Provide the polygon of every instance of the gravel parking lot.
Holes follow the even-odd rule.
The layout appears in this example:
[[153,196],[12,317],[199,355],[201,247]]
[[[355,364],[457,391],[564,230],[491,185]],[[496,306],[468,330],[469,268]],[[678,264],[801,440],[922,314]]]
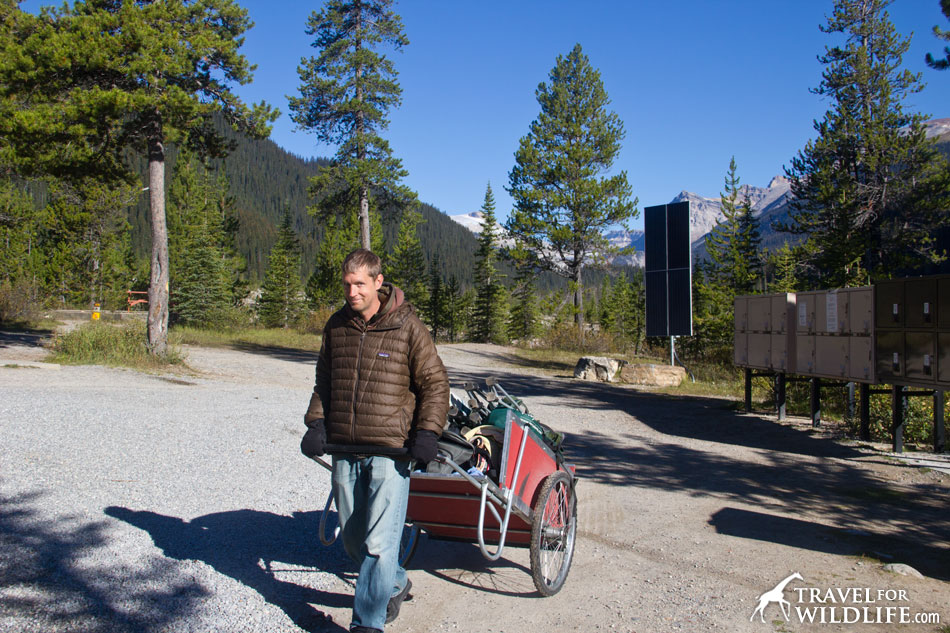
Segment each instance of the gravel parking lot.
[[[495,564],[484,560],[473,545],[424,540],[410,568],[415,595],[387,631],[663,631],[719,629],[729,631],[944,631],[950,620],[950,486],[946,456],[928,457],[930,468],[814,431],[802,419],[780,424],[766,416],[738,414],[723,399],[675,397],[622,386],[584,383],[523,368],[502,347],[462,345],[439,347],[456,387],[465,379],[497,375],[546,423],[568,434],[567,452],[578,468],[579,528],[576,558],[564,590],[550,599],[536,596],[525,549],[511,549]],[[271,349],[186,349],[191,372],[155,375],[104,367],[44,367],[38,341],[0,334],[0,630],[24,632],[346,631],[355,573],[338,547],[322,548],[315,533],[329,484],[327,472],[298,453],[302,416],[312,388],[314,360],[310,354]],[[937,616],[902,624],[880,622],[880,610],[859,623],[803,623],[797,611],[786,622],[776,602],[765,607],[764,624],[754,612],[759,596],[793,573],[801,575],[783,595],[795,607],[843,607],[907,608],[909,615]],[[807,588],[852,588],[898,592],[862,605],[856,592],[835,603],[809,601]],[[885,572],[885,563],[906,563],[922,573],[922,578]]]

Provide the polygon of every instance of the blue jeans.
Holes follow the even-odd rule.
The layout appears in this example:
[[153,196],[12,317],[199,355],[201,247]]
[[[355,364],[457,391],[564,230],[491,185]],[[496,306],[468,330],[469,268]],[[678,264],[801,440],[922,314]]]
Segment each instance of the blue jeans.
[[337,456],[333,457],[332,484],[345,551],[360,568],[355,590],[352,624],[384,630],[388,600],[401,591],[408,581],[406,572],[398,563],[399,548],[404,525],[410,484],[410,463],[377,456],[363,458]]

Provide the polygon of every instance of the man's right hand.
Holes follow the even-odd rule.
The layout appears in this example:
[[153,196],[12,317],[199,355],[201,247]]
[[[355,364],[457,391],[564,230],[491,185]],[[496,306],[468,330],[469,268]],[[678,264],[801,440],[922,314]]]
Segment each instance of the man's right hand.
[[325,452],[326,440],[326,432],[323,420],[315,420],[310,423],[306,432],[302,439],[300,447],[303,454],[308,457],[322,456]]

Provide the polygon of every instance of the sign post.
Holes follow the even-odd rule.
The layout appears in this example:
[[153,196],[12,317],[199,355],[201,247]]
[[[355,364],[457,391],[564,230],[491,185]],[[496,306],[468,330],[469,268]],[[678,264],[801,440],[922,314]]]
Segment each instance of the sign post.
[[644,208],[645,237],[646,333],[648,337],[669,337],[671,365],[675,365],[675,336],[692,336],[691,303],[691,254],[689,234],[689,201]]

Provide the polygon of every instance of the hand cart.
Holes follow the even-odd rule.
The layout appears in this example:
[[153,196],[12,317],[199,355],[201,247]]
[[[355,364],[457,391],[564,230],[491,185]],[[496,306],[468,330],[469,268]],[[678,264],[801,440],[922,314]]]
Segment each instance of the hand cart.
[[[497,483],[484,474],[469,473],[442,451],[436,459],[452,468],[450,473],[431,473],[416,471],[411,474],[406,526],[400,556],[400,564],[406,564],[416,548],[420,528],[433,538],[476,542],[483,556],[493,562],[501,557],[506,545],[530,547],[530,566],[535,586],[542,596],[552,596],[561,589],[567,577],[572,560],[577,526],[576,479],[573,466],[563,463],[560,454],[550,449],[532,428],[516,416],[509,416],[505,425],[503,446]],[[327,454],[383,455],[397,458],[407,456],[406,449],[328,445]],[[330,493],[320,523],[320,540],[325,545],[333,544],[338,532],[327,538],[325,521],[334,496]],[[329,469],[330,465],[319,457],[314,460]]]

